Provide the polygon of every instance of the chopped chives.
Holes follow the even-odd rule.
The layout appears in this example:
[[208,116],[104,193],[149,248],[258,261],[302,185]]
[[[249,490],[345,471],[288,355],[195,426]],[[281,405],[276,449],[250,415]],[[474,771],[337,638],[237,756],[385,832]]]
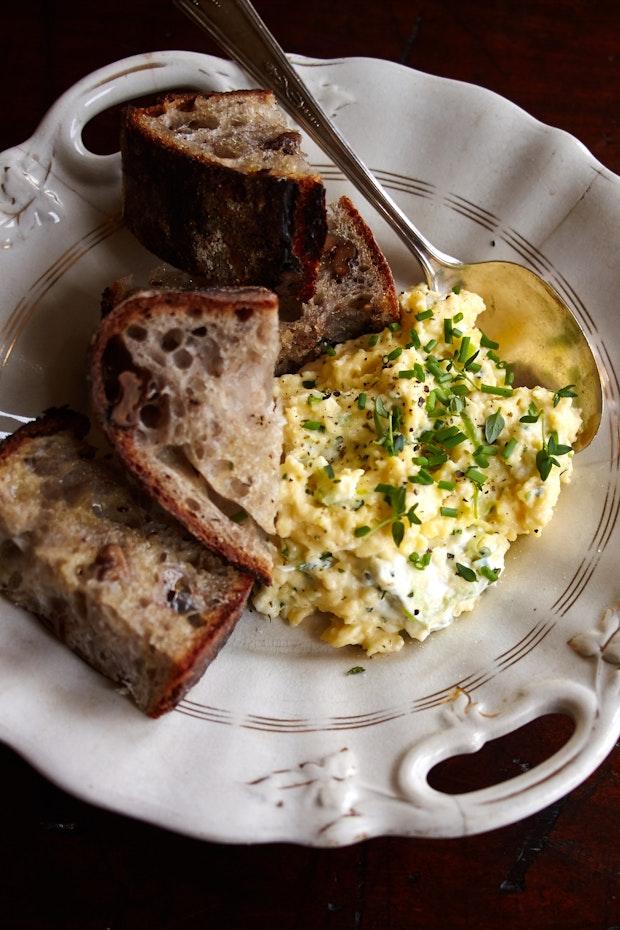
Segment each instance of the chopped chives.
[[426,367],[428,371],[436,377],[442,377],[446,372],[441,367],[437,360],[433,357],[429,356],[426,361]]
[[476,484],[481,485],[487,480],[486,476],[480,471],[475,468],[471,467],[466,470],[465,475],[471,481]]
[[478,363],[476,362],[472,362],[468,367],[469,371],[476,374],[480,372],[482,366]]
[[323,349],[325,355],[331,356],[335,356],[336,354],[336,350],[334,346],[329,344],[325,346],[324,351]]
[[461,415],[461,420],[467,437],[474,446],[478,446],[479,442],[475,426],[468,414],[463,412]]
[[424,456],[415,456],[412,460],[414,464],[419,466],[424,467],[428,466],[429,462],[428,458]]
[[511,455],[515,448],[517,444],[517,440],[515,438],[511,438],[506,444],[501,454],[504,459],[508,459]]
[[428,485],[432,484],[434,480],[430,473],[421,467],[417,475],[409,476],[408,481],[415,484]]
[[506,369],[505,376],[505,384],[511,386],[513,385],[514,381],[514,371],[511,369]]
[[462,312],[458,312],[453,318],[453,323],[458,323],[462,321],[464,317],[463,313]]
[[394,321],[389,323],[387,328],[392,332],[396,332],[400,331],[401,327],[401,326],[400,322]]
[[424,351],[428,353],[432,351],[432,350],[437,344],[437,340],[435,339],[431,339],[422,347]]
[[461,564],[462,563],[456,563],[456,574],[463,578],[465,580],[469,582],[476,582],[476,573],[470,568]]
[[455,490],[456,486],[454,482],[447,480],[442,480],[437,483],[439,487],[444,490],[451,491]]
[[401,355],[403,351],[402,347],[399,346],[395,348],[385,356],[385,361],[392,361],[396,359]]
[[371,335],[368,339],[368,346],[371,347],[375,347],[377,344],[379,340],[380,336],[380,334],[376,333]]
[[500,573],[500,569],[493,569],[488,566],[483,566],[478,569],[480,575],[484,577],[491,583],[496,582],[498,578]]
[[459,329],[455,327],[452,328],[452,333],[454,337],[456,337],[460,338],[463,336],[463,332]]
[[459,431],[454,435],[443,441],[442,444],[447,448],[452,448],[456,446],[465,441],[467,437],[464,433]]
[[324,397],[322,395],[318,395],[310,394],[307,399],[308,406],[313,406],[323,401]]
[[335,473],[333,467],[331,463],[327,464],[329,465],[324,466],[323,470],[329,478],[333,480],[335,477]]
[[505,397],[509,397],[513,395],[513,391],[512,387],[508,387],[496,386],[485,384],[481,384],[481,390],[483,393],[495,395]]
[[[417,376],[415,370],[402,370],[398,372],[398,379],[405,379],[410,380]],[[425,379],[420,379],[423,380]]]
[[305,420],[302,422],[302,426],[307,430],[325,432],[325,425],[319,421]]
[[458,354],[458,360],[463,363],[467,360],[471,340],[469,336],[464,336],[462,338]]
[[494,350],[499,348],[499,343],[494,341],[489,338],[483,333],[480,341],[480,345],[485,348]]
[[412,329],[410,332],[410,345],[406,346],[409,348],[412,347],[420,349],[421,344],[420,339],[416,331]]
[[423,366],[419,363],[415,363],[413,369],[415,373],[415,377],[421,382],[425,381],[425,374]]
[[451,389],[451,391],[454,395],[461,396],[467,395],[469,393],[469,389],[468,385],[462,383],[460,384],[454,384]]
[[431,309],[429,309],[420,312],[415,315],[416,320],[421,322],[422,321],[429,319],[433,317],[433,313]]
[[458,508],[446,507],[441,507],[440,512],[442,516],[450,518],[458,518]]
[[461,290],[461,285],[455,285],[451,290],[455,295],[459,295]]
[[358,396],[357,401],[357,405],[360,410],[365,409],[366,405],[367,397],[367,393],[361,392]]
[[444,340],[447,344],[452,342],[453,327],[451,318],[444,318]]

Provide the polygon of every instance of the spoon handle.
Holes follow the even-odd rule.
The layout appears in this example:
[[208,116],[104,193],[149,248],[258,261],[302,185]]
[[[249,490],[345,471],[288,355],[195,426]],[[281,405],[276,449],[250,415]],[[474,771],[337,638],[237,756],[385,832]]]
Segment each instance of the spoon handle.
[[391,226],[405,244],[418,258],[430,288],[437,285],[437,274],[442,266],[458,266],[458,261],[436,249],[411,222],[395,202],[387,193],[337,130],[291,65],[282,49],[248,0],[174,0],[177,6],[214,37],[218,43],[232,58],[240,63],[247,72],[260,86],[272,89],[282,106],[344,173],[348,179]]

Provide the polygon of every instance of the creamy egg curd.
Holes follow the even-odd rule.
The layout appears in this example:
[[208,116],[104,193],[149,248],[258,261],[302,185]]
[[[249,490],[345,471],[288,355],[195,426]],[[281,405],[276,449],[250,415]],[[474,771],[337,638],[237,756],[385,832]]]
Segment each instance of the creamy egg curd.
[[474,325],[485,304],[478,295],[457,289],[444,298],[421,284],[401,295],[402,320],[380,333],[352,340],[332,349],[302,372],[277,379],[285,420],[280,506],[276,526],[279,546],[272,585],[258,590],[254,605],[271,618],[282,616],[294,625],[317,611],[329,618],[323,638],[336,647],[357,643],[370,654],[395,652],[404,645],[403,632],[419,641],[473,607],[480,595],[500,578],[508,545],[520,534],[537,532],[550,520],[562,485],[571,479],[574,442],[581,424],[572,384],[554,393],[541,387],[513,387],[512,369],[500,359],[499,347]]

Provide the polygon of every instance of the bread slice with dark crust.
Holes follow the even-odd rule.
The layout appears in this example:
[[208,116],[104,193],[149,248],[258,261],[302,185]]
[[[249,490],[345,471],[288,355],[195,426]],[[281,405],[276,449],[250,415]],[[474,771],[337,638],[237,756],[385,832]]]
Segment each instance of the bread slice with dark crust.
[[380,331],[390,323],[400,320],[400,308],[391,270],[370,229],[348,197],[343,196],[328,208],[328,234],[326,239],[314,292],[310,300],[303,304],[298,318],[291,321],[282,320],[280,333],[281,347],[276,369],[278,375],[298,370],[321,354],[326,345],[333,345],[366,333]]
[[326,232],[325,191],[320,177],[313,172],[300,150],[301,135],[289,128],[272,92],[263,90],[248,90],[204,95],[195,92],[171,95],[155,106],[126,108],[121,135],[124,188],[124,219],[129,228],[145,247],[169,263],[190,273],[203,275],[208,286],[259,285],[304,299],[312,293]]
[[212,550],[269,584],[274,552],[266,534],[273,533],[279,493],[279,464],[282,446],[282,419],[274,399],[273,371],[278,349],[278,304],[275,295],[259,287],[200,291],[138,291],[120,304],[102,321],[91,348],[92,404],[110,441],[127,465],[159,503]]
[[123,476],[109,454],[102,456],[84,438],[90,426],[86,417],[66,410],[53,410],[14,433],[0,444],[0,591],[13,602],[37,614],[58,637],[97,670],[125,688],[140,709],[153,718],[171,709],[199,678],[232,631],[251,589],[252,579],[205,549]]

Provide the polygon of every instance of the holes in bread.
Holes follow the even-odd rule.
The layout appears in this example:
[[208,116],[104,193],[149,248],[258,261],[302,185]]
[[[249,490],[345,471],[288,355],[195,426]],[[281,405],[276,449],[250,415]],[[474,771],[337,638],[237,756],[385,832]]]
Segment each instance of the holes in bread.
[[247,307],[243,307],[235,309],[235,315],[237,319],[241,322],[245,322],[251,318],[253,314],[252,309]]
[[201,326],[196,328],[191,331],[193,335],[200,338],[205,336],[207,333],[207,326]]
[[194,613],[187,615],[186,619],[191,626],[195,628],[199,628],[206,625],[206,621],[201,614],[197,613]]
[[178,350],[173,356],[173,360],[176,367],[182,370],[186,370],[190,368],[194,360],[194,356],[186,349],[183,348]]
[[331,277],[337,281],[341,281],[351,272],[352,264],[358,254],[358,250],[353,242],[345,238],[328,232],[325,243],[322,259],[322,264],[327,267]]
[[137,325],[133,325],[128,327],[127,332],[127,337],[135,341],[144,342],[147,338],[147,331],[142,327]]
[[350,302],[350,308],[356,311],[363,310],[368,311],[372,305],[372,296],[369,294],[360,294]]
[[174,589],[169,590],[166,595],[166,600],[170,608],[177,613],[182,615],[196,612],[198,608],[193,600],[191,590],[186,586],[179,582],[179,586]]
[[170,329],[162,338],[161,343],[161,348],[166,352],[172,352],[178,348],[182,344],[184,336],[183,331],[178,328]]
[[170,417],[168,396],[162,395],[155,400],[140,407],[140,421],[149,429],[160,429],[168,424]]
[[280,133],[273,137],[262,142],[261,147],[266,150],[276,151],[290,155],[298,153],[301,142],[301,135],[297,132],[293,130],[289,130]]
[[224,361],[219,347],[215,341],[209,337],[205,337],[200,349],[200,358],[203,365],[209,375],[213,377],[220,377],[224,370]]

